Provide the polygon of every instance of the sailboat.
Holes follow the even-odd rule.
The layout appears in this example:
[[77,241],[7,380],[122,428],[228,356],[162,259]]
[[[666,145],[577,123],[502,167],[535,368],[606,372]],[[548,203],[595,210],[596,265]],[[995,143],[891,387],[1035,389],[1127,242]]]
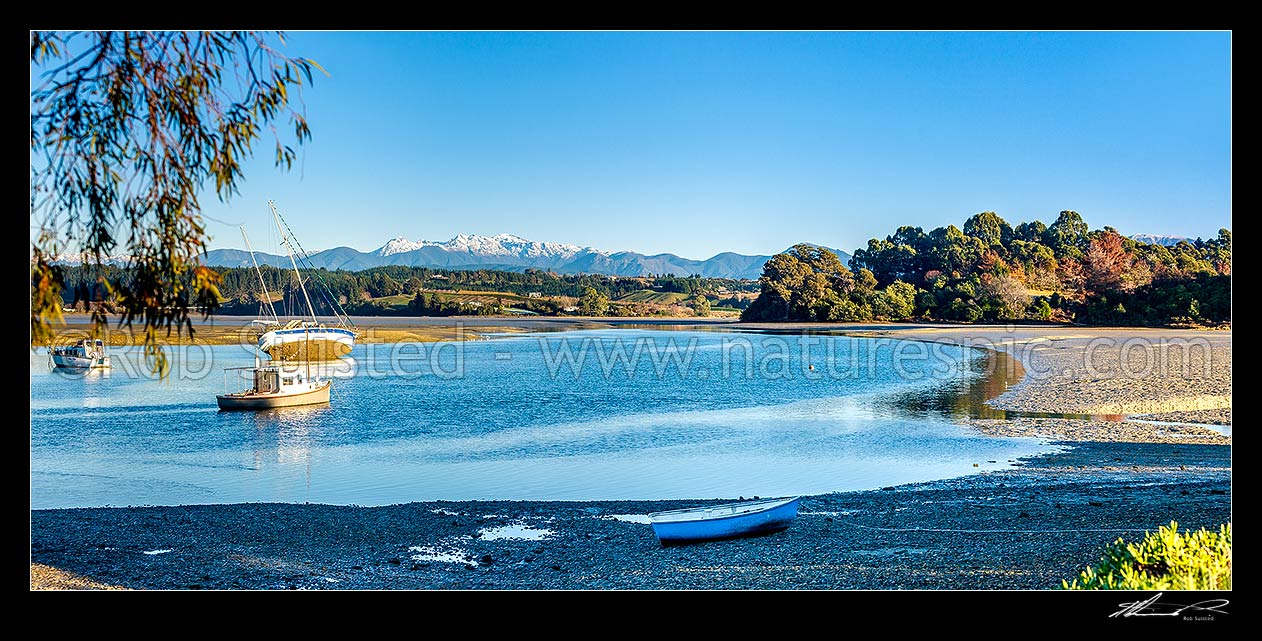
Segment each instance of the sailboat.
[[318,283],[324,290],[318,290],[324,296],[337,322],[336,326],[328,326],[318,320],[295,256],[296,252],[305,261],[306,255],[279,213],[273,201],[269,199],[268,204],[292,265],[298,285],[311,319],[293,319],[282,325],[277,315],[247,237],[246,242],[263,290],[263,307],[270,312],[271,318],[254,321],[262,330],[257,339],[258,349],[276,361],[296,360],[307,361],[333,360],[345,355],[353,349],[357,335],[353,325],[337,303],[335,298],[322,283]]

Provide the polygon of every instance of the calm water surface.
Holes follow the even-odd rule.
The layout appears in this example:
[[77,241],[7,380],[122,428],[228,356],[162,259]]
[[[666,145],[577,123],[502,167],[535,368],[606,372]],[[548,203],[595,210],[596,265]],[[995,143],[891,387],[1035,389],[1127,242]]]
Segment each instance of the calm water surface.
[[218,412],[213,395],[245,386],[223,368],[251,364],[254,356],[240,345],[174,349],[175,367],[167,380],[156,380],[139,365],[137,350],[114,350],[115,368],[107,374],[67,375],[50,369],[46,353],[31,355],[31,502],[33,508],[277,501],[380,505],[422,500],[509,499],[572,500],[691,498],[782,495],[859,489],[956,476],[1006,466],[1010,460],[1053,448],[1038,440],[984,437],[956,426],[950,413],[909,399],[935,399],[975,378],[978,353],[940,344],[924,359],[925,344],[855,338],[622,329],[510,336],[461,344],[359,345],[348,360],[324,368],[335,380],[330,405],[256,412]]

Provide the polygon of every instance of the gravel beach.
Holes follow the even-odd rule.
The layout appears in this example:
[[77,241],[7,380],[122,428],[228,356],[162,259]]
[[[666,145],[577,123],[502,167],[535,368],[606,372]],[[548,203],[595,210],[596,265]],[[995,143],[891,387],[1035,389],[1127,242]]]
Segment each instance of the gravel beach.
[[[434,502],[372,507],[295,504],[249,504],[35,510],[31,512],[31,589],[1050,589],[1096,560],[1103,546],[1121,536],[1133,539],[1173,520],[1183,528],[1215,527],[1231,520],[1231,429],[1211,429],[1200,423],[1230,424],[1231,331],[935,327],[843,327],[839,329],[972,344],[987,339],[1022,362],[1027,376],[990,402],[995,408],[1020,411],[1143,416],[1156,422],[1025,417],[964,420],[971,428],[998,435],[1037,435],[1057,443],[1059,452],[1014,462],[1011,468],[922,484],[804,497],[798,521],[786,531],[761,537],[667,548],[660,546],[642,515],[651,512],[739,498],[641,502]],[[1173,338],[1208,345],[1198,356],[1171,348]],[[1144,369],[1139,360],[1165,357],[1167,366]]]
[[[1230,452],[1226,445],[1086,443],[1005,471],[890,489],[806,497],[797,522],[787,530],[763,537],[663,548],[646,524],[631,521],[649,511],[696,505],[698,501],[636,502],[492,502],[418,503],[381,507],[263,504],[53,510],[32,512],[32,560],[89,578],[100,584],[145,589],[1047,589],[1075,576],[1108,543],[1177,520],[1182,527],[1213,527],[1231,518]],[[45,587],[33,576],[32,587]]]
[[987,403],[993,408],[1015,411],[1107,415],[1132,415],[1173,420],[1192,420],[1204,417],[1221,419],[1194,422],[1230,423],[1232,368],[1231,354],[1232,334],[1231,330],[1188,330],[1149,328],[1104,328],[1007,326],[955,327],[913,326],[872,330],[859,326],[847,332],[852,335],[937,341],[1000,350],[1014,357],[1024,368],[1022,380]]

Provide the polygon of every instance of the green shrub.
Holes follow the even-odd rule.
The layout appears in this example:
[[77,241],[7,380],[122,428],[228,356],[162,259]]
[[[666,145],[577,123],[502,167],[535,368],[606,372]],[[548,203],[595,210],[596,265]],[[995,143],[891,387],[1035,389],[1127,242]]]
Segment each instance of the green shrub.
[[1149,532],[1140,543],[1127,543],[1121,538],[1106,548],[1103,558],[1095,567],[1087,567],[1072,583],[1062,581],[1062,588],[1073,590],[1117,589],[1126,590],[1231,590],[1231,523],[1223,524],[1216,533],[1203,528],[1194,532],[1179,533],[1177,523],[1172,521],[1168,527],[1160,527],[1156,533]]
[[1029,317],[1033,319],[1046,321],[1052,319],[1052,307],[1046,299],[1040,298],[1030,305],[1027,311]]

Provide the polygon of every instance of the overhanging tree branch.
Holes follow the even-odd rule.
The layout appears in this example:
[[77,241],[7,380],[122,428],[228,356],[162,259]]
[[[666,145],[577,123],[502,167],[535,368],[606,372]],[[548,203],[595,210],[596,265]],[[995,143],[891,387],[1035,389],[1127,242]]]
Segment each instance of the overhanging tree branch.
[[[252,144],[265,126],[274,131],[277,167],[290,168],[295,150],[275,133],[274,120],[289,119],[298,145],[310,140],[310,131],[300,105],[290,100],[291,89],[312,81],[313,60],[285,56],[267,42],[272,38],[284,42],[282,34],[251,32],[216,33],[122,32],[31,32],[31,65],[42,69],[43,84],[32,91],[31,147],[38,162],[32,163],[31,216],[40,233],[32,243],[31,343],[50,344],[53,324],[61,319],[63,276],[57,259],[68,247],[80,252],[88,266],[99,267],[121,248],[130,268],[121,272],[100,270],[99,291],[108,292],[123,326],[139,322],[145,333],[145,354],[152,366],[163,372],[168,364],[156,338],[159,330],[193,333],[190,313],[211,311],[218,305],[218,275],[198,262],[206,247],[199,198],[200,187],[213,178],[216,197],[225,201],[238,191],[242,160],[253,153]],[[252,82],[225,86],[223,70],[235,80],[247,75]],[[104,328],[105,317],[94,316],[94,333]]]

